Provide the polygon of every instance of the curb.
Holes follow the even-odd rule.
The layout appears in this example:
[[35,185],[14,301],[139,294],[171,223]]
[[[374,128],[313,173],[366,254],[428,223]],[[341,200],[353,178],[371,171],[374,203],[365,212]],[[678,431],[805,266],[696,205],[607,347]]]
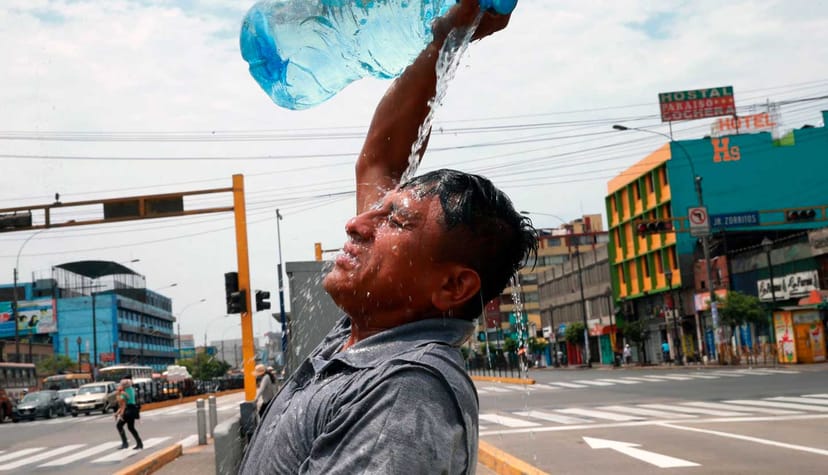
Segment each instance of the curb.
[[535,384],[536,381],[534,379],[526,378],[497,377],[493,376],[471,376],[472,381],[480,381],[493,382],[515,384],[524,384],[528,385]]
[[491,469],[500,475],[548,475],[547,473],[503,451],[484,441],[480,440],[478,443],[478,461]]
[[144,404],[141,405],[141,410],[147,410],[158,409],[182,404],[195,401],[199,399],[205,399],[210,396],[219,397],[245,391],[243,389],[230,390],[187,397],[170,399],[165,401],[156,402]]
[[172,446],[152,454],[137,462],[115,473],[114,475],[148,475],[160,469],[160,468],[176,459],[184,452],[181,443],[177,443]]

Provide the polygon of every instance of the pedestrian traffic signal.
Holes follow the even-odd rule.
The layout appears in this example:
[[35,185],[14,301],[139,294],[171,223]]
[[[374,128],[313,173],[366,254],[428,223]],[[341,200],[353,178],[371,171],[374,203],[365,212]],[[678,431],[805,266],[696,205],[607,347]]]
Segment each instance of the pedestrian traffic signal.
[[246,293],[238,288],[238,272],[230,272],[224,274],[225,282],[226,304],[226,314],[239,314],[247,311]]
[[255,294],[256,306],[256,311],[266,310],[271,308],[271,304],[268,300],[270,297],[270,292],[260,290],[256,290]]
[[798,209],[794,210],[787,210],[785,214],[785,220],[788,222],[795,222],[810,221],[815,219],[817,213],[815,209]]
[[671,221],[667,220],[646,220],[644,221],[639,221],[636,228],[640,236],[641,235],[668,232],[674,230]]

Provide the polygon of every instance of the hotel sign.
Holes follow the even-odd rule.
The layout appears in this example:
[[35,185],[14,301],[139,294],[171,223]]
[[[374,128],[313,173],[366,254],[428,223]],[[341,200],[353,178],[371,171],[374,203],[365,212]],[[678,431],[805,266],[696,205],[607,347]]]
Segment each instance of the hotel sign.
[[667,122],[699,119],[713,117],[732,115],[736,114],[734,94],[732,86],[719,87],[685,91],[679,91],[660,93],[659,100],[662,122]]

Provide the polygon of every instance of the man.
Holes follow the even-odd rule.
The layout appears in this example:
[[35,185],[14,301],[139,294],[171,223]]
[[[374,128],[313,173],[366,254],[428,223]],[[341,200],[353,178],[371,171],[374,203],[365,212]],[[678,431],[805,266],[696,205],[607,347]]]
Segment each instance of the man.
[[[465,0],[433,25],[435,39],[392,85],[378,106],[356,167],[357,213],[345,226],[349,238],[323,285],[346,315],[287,381],[272,401],[247,449],[240,471],[246,474],[282,473],[365,474],[473,473],[476,467],[478,402],[474,386],[466,374],[459,347],[473,332],[472,320],[480,315],[484,303],[500,293],[510,278],[536,250],[536,237],[528,219],[516,212],[507,197],[484,178],[444,169],[399,184],[412,147],[436,89],[435,67],[439,50],[451,28],[471,25],[479,11],[476,0]],[[505,27],[509,17],[485,14],[473,38],[479,39]]]

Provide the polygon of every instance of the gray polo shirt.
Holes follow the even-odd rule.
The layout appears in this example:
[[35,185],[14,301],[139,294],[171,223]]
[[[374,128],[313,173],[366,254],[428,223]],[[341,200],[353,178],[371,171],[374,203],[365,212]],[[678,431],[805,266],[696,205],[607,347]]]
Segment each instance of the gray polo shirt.
[[459,347],[473,332],[472,322],[453,319],[429,319],[403,325],[366,338],[344,351],[338,352],[350,335],[350,320],[347,316],[342,319],[288,380],[273,400],[246,451],[239,473],[248,474],[473,474],[477,463],[478,403],[476,391],[465,371]]

